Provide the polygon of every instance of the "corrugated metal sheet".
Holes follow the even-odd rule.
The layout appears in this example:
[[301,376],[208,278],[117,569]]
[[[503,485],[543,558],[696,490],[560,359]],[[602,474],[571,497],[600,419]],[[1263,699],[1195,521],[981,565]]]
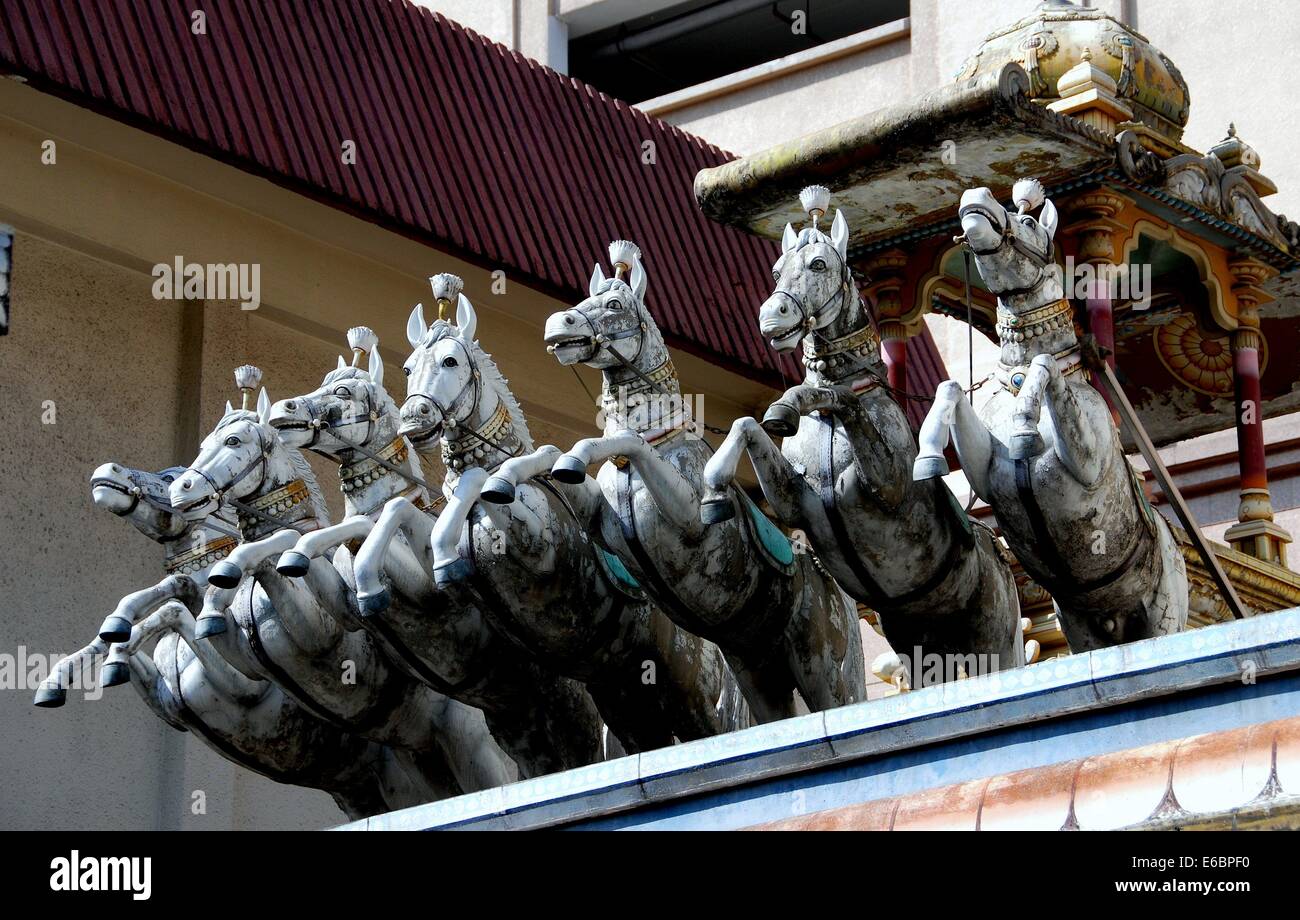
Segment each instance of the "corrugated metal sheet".
[[[647,303],[673,344],[772,385],[782,385],[777,359],[757,333],[754,309],[768,294],[777,245],[711,222],[697,211],[692,186],[697,170],[733,159],[730,154],[403,0],[205,0],[206,34],[194,35],[190,0],[0,0],[0,63],[36,86],[422,240],[457,250],[484,267],[501,268],[569,301],[585,296],[586,278],[611,237],[638,241],[651,276]],[[343,164],[342,144],[356,142],[356,165]],[[654,143],[655,163],[641,161],[646,141]],[[800,367],[784,365],[790,383],[801,377]]]

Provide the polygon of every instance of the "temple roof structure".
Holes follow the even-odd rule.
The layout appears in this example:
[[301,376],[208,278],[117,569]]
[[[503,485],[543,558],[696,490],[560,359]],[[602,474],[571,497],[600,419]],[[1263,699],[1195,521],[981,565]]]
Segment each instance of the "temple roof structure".
[[[1145,38],[1102,11],[1051,0],[1029,16],[992,34],[977,48],[951,85],[697,174],[694,191],[702,213],[721,223],[777,240],[788,221],[799,221],[798,190],[811,182],[827,185],[850,220],[850,259],[870,277],[887,262],[893,286],[879,315],[919,333],[923,314],[936,311],[964,318],[957,204],[964,190],[985,185],[1003,200],[1021,176],[1039,177],[1063,214],[1056,252],[1078,264],[1089,262],[1150,269],[1150,298],[1117,297],[1114,315],[1118,370],[1152,438],[1160,445],[1233,425],[1230,335],[1243,325],[1257,326],[1264,341],[1262,392],[1266,416],[1300,407],[1300,367],[1268,360],[1267,354],[1300,353],[1300,225],[1272,211],[1263,200],[1277,188],[1260,170],[1261,156],[1230,127],[1223,142],[1203,154],[1180,141],[1189,106],[1189,91],[1173,63]],[[996,342],[993,301],[974,277],[974,325]]]

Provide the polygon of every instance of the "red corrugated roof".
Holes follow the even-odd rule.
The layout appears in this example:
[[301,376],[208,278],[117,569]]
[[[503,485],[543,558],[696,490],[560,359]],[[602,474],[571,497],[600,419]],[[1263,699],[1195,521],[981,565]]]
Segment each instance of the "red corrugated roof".
[[[41,88],[422,240],[457,250],[478,264],[526,275],[531,283],[568,301],[585,296],[586,278],[611,237],[631,238],[641,245],[651,277],[648,304],[672,343],[766,383],[781,385],[776,357],[757,334],[754,309],[770,292],[769,268],[778,251],[775,244],[711,222],[697,211],[692,186],[697,170],[733,159],[731,154],[404,0],[155,0],[100,0],[72,3],[45,0],[0,0],[0,63]],[[191,15],[197,6],[206,14],[206,35],[193,35]],[[343,165],[341,151],[345,139],[357,143],[356,165]],[[642,163],[643,142],[655,142],[655,164]],[[784,366],[791,382],[802,375],[793,362]]]

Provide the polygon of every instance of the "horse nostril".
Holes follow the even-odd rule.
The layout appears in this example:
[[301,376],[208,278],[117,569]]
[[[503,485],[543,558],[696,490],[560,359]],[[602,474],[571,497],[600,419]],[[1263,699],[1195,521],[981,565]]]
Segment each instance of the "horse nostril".
[[430,406],[427,404],[422,404],[420,407],[420,413],[427,416],[430,412]]
[[784,304],[779,307],[779,313],[784,314],[788,313],[788,307]]
[[286,410],[292,411],[296,410],[296,403],[293,401],[286,401],[285,406]]
[[573,325],[575,322],[575,318],[569,315],[566,315],[564,320],[567,325]]
[[182,488],[187,490],[191,489],[193,485],[192,480],[188,479],[182,481]]

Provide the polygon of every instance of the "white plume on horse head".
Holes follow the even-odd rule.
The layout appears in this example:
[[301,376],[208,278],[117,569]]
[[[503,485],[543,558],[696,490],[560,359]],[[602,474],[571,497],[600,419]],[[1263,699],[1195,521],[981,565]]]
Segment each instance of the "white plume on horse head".
[[424,316],[422,301],[416,304],[409,316],[406,331],[408,343],[412,349],[416,348],[423,340],[429,328]]
[[815,222],[829,210],[830,198],[830,190],[824,186],[818,185],[810,185],[800,191],[800,202],[805,212],[809,214],[810,218]]
[[462,292],[464,287],[463,279],[451,273],[439,273],[429,278],[431,288],[436,302],[444,302],[448,304],[458,303],[458,299]]
[[378,337],[374,331],[366,326],[358,326],[348,329],[346,335],[348,344],[354,353],[354,366],[358,363],[359,359],[362,354],[368,355],[376,351],[378,347]]
[[636,244],[627,240],[620,239],[612,241],[609,245],[608,250],[611,263],[618,276],[620,267],[630,268],[630,277],[627,283],[639,301],[643,299],[647,284],[647,277],[641,261],[641,251]]
[[1049,239],[1053,238],[1059,221],[1059,215],[1053,202],[1048,198],[1041,182],[1035,178],[1022,178],[1013,185],[1012,200],[1021,215],[1027,214],[1041,207],[1041,211],[1038,218],[1039,223],[1047,232]]

